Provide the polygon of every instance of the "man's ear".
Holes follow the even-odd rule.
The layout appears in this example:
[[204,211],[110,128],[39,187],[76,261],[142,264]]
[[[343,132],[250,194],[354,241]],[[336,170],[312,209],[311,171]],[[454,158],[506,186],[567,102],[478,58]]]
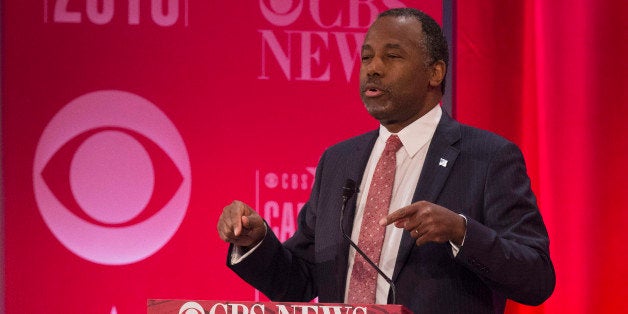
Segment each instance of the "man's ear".
[[431,71],[430,86],[435,87],[439,86],[442,82],[445,76],[447,67],[445,62],[441,60],[437,60],[431,67]]

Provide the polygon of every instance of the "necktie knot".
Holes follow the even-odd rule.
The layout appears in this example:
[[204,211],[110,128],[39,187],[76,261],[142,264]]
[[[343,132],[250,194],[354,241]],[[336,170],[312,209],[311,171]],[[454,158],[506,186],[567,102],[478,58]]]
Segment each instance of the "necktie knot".
[[397,152],[403,145],[401,141],[398,136],[393,134],[388,138],[384,151],[387,152]]

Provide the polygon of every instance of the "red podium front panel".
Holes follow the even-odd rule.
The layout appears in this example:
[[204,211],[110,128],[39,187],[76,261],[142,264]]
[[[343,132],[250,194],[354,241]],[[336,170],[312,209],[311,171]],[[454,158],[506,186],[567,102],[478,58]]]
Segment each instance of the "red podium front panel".
[[303,303],[277,302],[248,302],[226,301],[190,300],[166,300],[152,299],[147,301],[147,314],[202,314],[206,313],[213,314],[385,314],[411,314],[411,311],[400,305],[358,304]]

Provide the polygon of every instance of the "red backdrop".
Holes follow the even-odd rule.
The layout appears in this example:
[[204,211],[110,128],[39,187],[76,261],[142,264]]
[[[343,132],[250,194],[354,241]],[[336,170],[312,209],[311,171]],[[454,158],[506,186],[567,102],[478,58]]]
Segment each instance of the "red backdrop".
[[459,1],[457,9],[457,116],[459,120],[498,132],[521,145],[549,233],[551,254],[557,274],[556,291],[542,307],[531,308],[509,304],[509,313],[604,313],[621,312],[628,295],[624,282],[628,275],[624,262],[628,257],[628,250],[622,248],[628,219],[628,199],[626,188],[628,144],[625,118],[628,113],[626,87],[627,63],[623,60],[628,53],[626,39],[628,6],[622,1],[577,0],[573,1]]
[[[282,238],[294,231],[294,219],[312,184],[314,166],[326,146],[378,126],[363,110],[357,91],[357,60],[360,42],[368,24],[379,11],[402,4],[418,7],[441,20],[443,3],[434,0],[250,1],[244,3],[186,0],[61,0],[3,1],[2,14],[2,165],[4,209],[4,312],[103,313],[144,313],[146,298],[255,300],[259,295],[225,267],[226,245],[218,239],[214,226],[222,207],[235,198],[256,206]],[[550,234],[558,280],[556,292],[543,306],[532,308],[509,304],[510,313],[568,313],[613,312],[627,294],[620,281],[628,275],[620,266],[627,254],[622,245],[628,200],[620,180],[628,175],[623,159],[628,151],[620,121],[626,111],[624,41],[626,8],[618,2],[576,1],[458,2],[456,20],[456,115],[461,121],[496,131],[522,145]]]

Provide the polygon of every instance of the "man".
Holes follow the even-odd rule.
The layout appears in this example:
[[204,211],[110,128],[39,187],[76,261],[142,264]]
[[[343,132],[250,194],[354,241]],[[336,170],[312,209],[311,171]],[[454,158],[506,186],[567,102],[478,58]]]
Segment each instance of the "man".
[[[362,49],[360,76],[361,95],[367,111],[382,124],[379,129],[335,145],[324,153],[317,167],[315,183],[309,200],[299,214],[299,227],[296,233],[282,245],[256,212],[245,204],[236,201],[224,208],[217,227],[222,239],[230,243],[227,265],[243,278],[275,301],[308,301],[318,296],[320,302],[392,303],[391,290],[385,280],[374,272],[344,239],[339,226],[343,187],[348,178],[359,183],[358,195],[349,199],[343,224],[353,238],[396,284],[396,303],[404,305],[416,313],[502,313],[507,298],[533,306],[542,303],[551,295],[555,284],[555,275],[549,255],[549,240],[532,191],[520,150],[513,144],[494,134],[459,124],[442,111],[439,105],[444,89],[443,82],[448,61],[447,44],[437,23],[422,12],[412,9],[392,9],[380,14],[367,33]],[[373,210],[382,208],[385,212],[373,214]]]

